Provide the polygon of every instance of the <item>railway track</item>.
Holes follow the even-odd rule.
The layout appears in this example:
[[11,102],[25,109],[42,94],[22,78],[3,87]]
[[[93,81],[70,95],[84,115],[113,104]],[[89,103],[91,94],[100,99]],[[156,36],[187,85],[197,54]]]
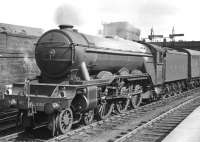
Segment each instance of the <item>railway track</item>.
[[[139,108],[135,110],[132,110],[126,113],[120,114],[112,117],[104,121],[101,121],[85,127],[80,128],[62,136],[57,137],[49,140],[48,142],[55,142],[59,141],[78,142],[76,141],[83,142],[87,141],[94,142],[92,141],[100,142],[104,142],[102,141],[109,142],[113,142],[117,140],[122,137],[122,136],[127,134],[127,132],[134,131],[134,129],[141,127],[147,123],[153,118],[159,116],[159,112],[162,116],[163,112],[163,111],[167,111],[172,109],[176,106],[181,104],[188,100],[194,100],[197,98],[191,98],[191,96],[188,96],[186,100],[186,98],[182,100],[181,98],[190,94],[187,94],[192,92],[185,92],[185,93],[179,96],[175,96],[170,98],[149,104]],[[178,104],[176,103],[166,110],[162,110],[164,108],[161,108],[167,104],[168,103],[173,101],[179,101],[179,103]],[[152,115],[151,118],[147,116],[147,118],[142,119],[140,118],[146,117],[146,113],[152,112],[160,107],[161,109]],[[196,89],[192,91],[195,93]],[[200,98],[199,100],[199,105],[200,103]],[[127,123],[128,122],[132,122],[131,123]]]
[[[189,100],[191,101],[197,99],[193,96],[189,94],[195,94],[198,90],[199,92],[199,88],[197,89],[191,90],[187,92],[185,92],[179,95],[171,97],[167,99],[151,103],[152,104],[145,105],[137,109],[131,110],[122,114],[115,115],[105,120],[95,122],[87,126],[84,126],[77,129],[71,131],[66,134],[58,136],[59,137],[49,138],[35,137],[35,135],[30,137],[24,137],[25,133],[23,132],[17,133],[0,138],[0,141],[12,141],[21,140],[28,141],[26,140],[43,141],[53,142],[56,141],[62,141],[75,142],[80,141],[78,142],[87,141],[105,141],[109,142],[116,141],[120,141],[127,140],[128,139],[125,139],[127,133],[129,134],[133,131],[135,131],[141,127],[146,124],[151,120],[156,117],[163,114],[165,112],[170,110],[174,107],[176,107],[185,102]],[[45,131],[40,130],[40,134]],[[122,140],[122,136],[123,137],[125,138]],[[199,102],[200,104],[200,98],[199,100],[198,98]],[[168,105],[168,107],[165,106]],[[46,134],[41,134],[44,135]]]
[[197,97],[192,99],[174,108],[159,116],[145,124],[126,134],[120,138],[115,140],[115,142],[156,142],[161,141],[181,122],[195,109],[199,106],[200,106],[200,96]]
[[17,110],[15,109],[4,109],[0,111],[0,135],[1,137],[4,133],[5,135],[5,130],[16,128],[16,122],[17,114]]
[[7,110],[3,109],[5,110],[0,110],[0,124],[1,124],[7,121],[14,120],[16,119],[17,115],[17,110],[15,109],[7,109],[9,110],[5,109]]

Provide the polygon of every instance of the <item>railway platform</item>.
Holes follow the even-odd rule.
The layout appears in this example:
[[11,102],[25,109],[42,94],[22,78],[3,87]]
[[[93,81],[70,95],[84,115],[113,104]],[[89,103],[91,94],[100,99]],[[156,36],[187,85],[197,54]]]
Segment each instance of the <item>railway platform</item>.
[[165,137],[165,139],[161,142],[200,142],[200,111],[200,107],[198,107],[175,128],[169,135]]

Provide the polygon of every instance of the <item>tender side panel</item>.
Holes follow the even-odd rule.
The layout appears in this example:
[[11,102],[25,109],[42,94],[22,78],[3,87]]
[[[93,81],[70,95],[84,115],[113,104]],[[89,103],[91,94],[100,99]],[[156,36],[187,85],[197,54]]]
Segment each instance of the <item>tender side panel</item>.
[[173,81],[177,80],[186,79],[188,75],[188,58],[187,54],[179,52],[173,51],[174,52],[171,51],[167,52],[166,59],[166,82]]
[[192,77],[200,77],[200,54],[199,56],[197,55],[192,55],[191,58],[191,73]]

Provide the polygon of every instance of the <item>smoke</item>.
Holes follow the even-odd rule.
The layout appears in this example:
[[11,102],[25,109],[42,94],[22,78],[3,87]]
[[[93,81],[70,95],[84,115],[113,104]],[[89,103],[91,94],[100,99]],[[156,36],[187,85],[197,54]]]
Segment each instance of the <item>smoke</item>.
[[70,25],[74,25],[79,26],[83,23],[82,22],[80,14],[80,11],[76,8],[70,5],[67,5],[65,4],[60,6],[56,9],[55,16],[55,21],[57,25],[65,24]]

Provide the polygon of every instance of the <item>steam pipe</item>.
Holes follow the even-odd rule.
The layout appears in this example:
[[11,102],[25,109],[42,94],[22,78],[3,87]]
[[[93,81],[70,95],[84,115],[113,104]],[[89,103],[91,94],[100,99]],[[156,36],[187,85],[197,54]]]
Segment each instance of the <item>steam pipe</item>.
[[81,69],[82,75],[84,80],[89,81],[90,79],[89,73],[85,62],[81,62]]

